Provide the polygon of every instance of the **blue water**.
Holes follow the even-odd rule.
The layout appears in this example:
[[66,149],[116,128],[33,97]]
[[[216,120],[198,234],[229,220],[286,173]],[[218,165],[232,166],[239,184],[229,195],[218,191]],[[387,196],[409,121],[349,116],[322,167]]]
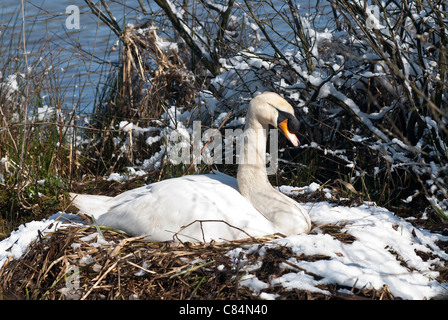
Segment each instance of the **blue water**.
[[[26,54],[28,66],[33,68],[39,72],[46,73],[50,67],[56,76],[56,84],[46,84],[52,87],[59,87],[59,99],[69,109],[77,104],[79,110],[91,111],[98,91],[106,82],[107,75],[113,67],[119,60],[119,50],[114,51],[110,50],[118,38],[98,17],[92,14],[90,9],[83,0],[24,0],[24,18],[26,41]],[[2,0],[0,4],[0,70],[4,70],[3,77],[8,72],[25,72],[24,51],[22,39],[22,6],[21,1],[13,0]],[[128,23],[134,23],[143,16],[137,0],[128,1],[122,0],[106,1],[121,28]],[[79,29],[67,29],[66,22],[70,15],[66,10],[69,5],[76,5],[80,8]],[[315,12],[317,3],[321,6],[324,1],[302,0],[295,1],[307,12]],[[158,6],[151,0],[142,0],[146,9],[150,14],[159,11]],[[285,6],[284,1],[274,0],[279,9]],[[22,65],[14,65],[16,60],[9,58],[15,54]],[[274,18],[276,13],[263,11],[262,14],[267,14]],[[56,93],[42,92],[43,98]],[[278,25],[281,35],[283,26]],[[7,63],[10,69],[4,68]]]
[[[92,13],[84,1],[80,0],[33,0],[24,2],[24,17],[27,66],[44,73],[53,68],[50,72],[56,77],[56,84],[48,84],[52,86],[57,86],[61,89],[58,93],[66,108],[72,108],[74,104],[87,111],[92,109],[97,91],[106,81],[107,74],[119,59],[119,50],[111,52],[111,48],[118,39],[114,33]],[[16,0],[2,0],[0,4],[0,70],[4,70],[2,74],[16,72],[25,73],[26,68],[25,63],[22,30],[23,23],[21,2]],[[138,1],[126,1],[126,6],[114,1],[108,1],[110,8],[121,28],[125,24],[135,22],[139,11]],[[76,5],[80,8],[79,29],[70,29],[66,27],[66,22],[72,12],[67,13],[66,8],[70,5]],[[43,98],[54,93],[42,92]],[[15,55],[20,59],[11,59]],[[8,69],[4,64],[10,64]],[[21,61],[18,66],[16,61]]]

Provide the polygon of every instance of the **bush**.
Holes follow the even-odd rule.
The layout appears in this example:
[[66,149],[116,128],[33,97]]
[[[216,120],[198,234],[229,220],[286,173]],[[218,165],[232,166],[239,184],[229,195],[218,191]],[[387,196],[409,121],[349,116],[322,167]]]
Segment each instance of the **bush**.
[[[335,188],[339,181],[344,181],[343,189],[349,185],[369,199],[388,206],[399,206],[423,196],[436,212],[445,218],[448,204],[447,165],[448,161],[447,134],[446,62],[447,58],[446,5],[443,1],[346,1],[338,0],[322,1],[314,8],[302,8],[293,0],[286,1],[280,5],[265,0],[236,3],[232,1],[203,1],[184,2],[155,0],[163,12],[152,16],[150,25],[135,26],[131,33],[135,39],[164,32],[164,47],[159,47],[161,54],[172,55],[174,49],[178,72],[188,74],[197,94],[191,96],[189,109],[206,124],[217,127],[221,124],[218,120],[230,114],[224,127],[236,124],[235,120],[244,115],[245,102],[259,91],[270,90],[280,92],[297,106],[297,113],[305,125],[302,149],[298,152],[289,151],[289,156],[296,156],[295,161],[312,161],[313,167],[297,164],[289,167],[289,183],[298,183],[293,179],[317,179],[320,183],[330,182]],[[158,59],[151,59],[156,62],[158,72],[169,69]],[[166,108],[173,100],[166,99],[158,102]],[[168,92],[173,92],[172,87],[165,86]],[[152,111],[155,105],[145,104]],[[156,70],[147,63],[146,68]],[[157,79],[153,71],[151,80]]]
[[[298,106],[297,112],[305,124],[304,136],[307,143],[297,159],[311,159],[304,154],[317,150],[320,159],[314,161],[323,168],[314,174],[321,182],[343,180],[362,192],[364,196],[387,205],[400,205],[401,198],[410,201],[422,194],[436,212],[446,219],[448,200],[447,98],[446,93],[447,29],[446,4],[442,1],[344,1],[340,0],[320,1],[316,8],[304,9],[291,0],[279,5],[265,0],[237,3],[233,1],[217,2],[195,2],[189,6],[175,1],[155,0],[172,23],[176,37],[180,37],[209,74],[203,88],[212,92],[217,106],[211,110],[210,118],[216,118],[229,107],[219,102],[244,101],[260,91],[273,90],[282,93]],[[235,118],[242,110],[237,102],[231,105]],[[205,71],[196,66],[196,77]],[[303,166],[297,165],[295,170],[304,171]]]

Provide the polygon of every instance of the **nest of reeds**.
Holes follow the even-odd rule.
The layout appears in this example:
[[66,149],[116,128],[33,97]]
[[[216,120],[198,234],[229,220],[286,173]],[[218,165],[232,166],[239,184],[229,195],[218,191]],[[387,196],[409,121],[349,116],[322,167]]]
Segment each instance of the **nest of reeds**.
[[239,290],[235,280],[236,273],[232,268],[232,260],[224,255],[231,248],[239,243],[196,244],[164,243],[148,241],[141,237],[131,237],[117,230],[103,229],[99,233],[95,226],[82,227],[70,226],[45,236],[41,236],[32,243],[26,253],[19,259],[10,261],[0,271],[2,298],[11,299],[144,299],[229,299],[241,297],[252,298],[249,291]]
[[[240,283],[241,276],[251,273],[263,281],[280,276],[288,271],[281,268],[282,263],[288,263],[288,259],[293,256],[297,259],[325,259],[329,257],[296,255],[287,247],[267,247],[263,255],[256,254],[259,250],[245,257],[247,263],[260,266],[249,270],[240,266],[236,258],[232,259],[227,253],[234,248],[257,245],[259,249],[264,247],[272,237],[225,242],[207,243],[166,243],[149,241],[141,237],[131,237],[121,231],[95,226],[68,226],[50,234],[39,236],[29,247],[28,251],[19,259],[7,261],[0,271],[0,299],[46,299],[50,300],[67,299],[161,299],[165,300],[192,299],[258,299],[259,296]],[[361,290],[345,295],[337,292],[338,286],[328,284],[324,289],[335,294],[330,295],[302,290],[287,290],[283,287],[269,287],[262,292],[277,294],[278,299],[393,299],[387,287],[380,290]],[[343,237],[344,233],[328,226],[328,230],[336,237],[341,234],[341,241],[354,241]]]

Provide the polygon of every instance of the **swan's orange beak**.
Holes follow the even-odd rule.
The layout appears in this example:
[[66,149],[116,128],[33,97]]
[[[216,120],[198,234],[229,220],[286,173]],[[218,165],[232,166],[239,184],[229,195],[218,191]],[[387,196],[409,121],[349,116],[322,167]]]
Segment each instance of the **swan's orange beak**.
[[296,147],[298,146],[300,142],[296,135],[290,131],[289,132],[288,126],[288,122],[287,124],[288,119],[286,119],[281,122],[278,125],[281,130],[292,144]]

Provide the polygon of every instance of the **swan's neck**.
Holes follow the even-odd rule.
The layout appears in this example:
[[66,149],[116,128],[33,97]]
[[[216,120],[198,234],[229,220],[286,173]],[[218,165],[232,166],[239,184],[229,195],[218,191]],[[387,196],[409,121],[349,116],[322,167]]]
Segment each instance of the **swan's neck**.
[[267,133],[268,125],[264,126],[257,121],[251,120],[249,116],[248,122],[246,122],[244,133],[240,139],[244,139],[244,141],[240,140],[240,144],[239,163],[237,177],[238,185],[240,193],[245,197],[260,211],[262,211],[257,206],[258,198],[264,194],[272,192],[273,188],[269,182],[266,170],[266,151]]
[[[266,153],[267,133],[268,125],[264,126],[260,123],[254,120],[249,120],[246,124],[244,133],[242,139],[245,139],[244,145],[240,150],[239,164],[237,176],[238,187],[241,194],[252,203],[252,204],[264,217],[272,222],[277,231],[286,235],[304,232],[309,232],[311,225],[308,215],[302,211],[296,202],[273,188],[268,179],[266,168]],[[240,140],[240,147],[242,142]]]

